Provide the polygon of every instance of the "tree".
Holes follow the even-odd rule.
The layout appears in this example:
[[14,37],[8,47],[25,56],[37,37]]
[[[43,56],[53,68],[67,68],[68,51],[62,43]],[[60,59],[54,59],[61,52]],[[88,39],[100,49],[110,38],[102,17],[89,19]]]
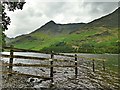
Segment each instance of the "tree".
[[8,25],[10,25],[11,21],[10,17],[6,15],[8,14],[5,12],[5,8],[6,9],[10,11],[14,11],[13,12],[18,9],[22,10],[25,3],[25,1],[23,0],[9,0],[11,1],[7,0],[4,0],[0,1],[0,10],[1,14],[0,12],[1,20],[0,19],[1,23],[1,26],[0,24],[1,32],[0,30],[1,33],[0,34],[2,34],[2,45],[0,46],[5,46],[5,39],[4,41],[5,37],[4,31],[7,30],[8,30]]

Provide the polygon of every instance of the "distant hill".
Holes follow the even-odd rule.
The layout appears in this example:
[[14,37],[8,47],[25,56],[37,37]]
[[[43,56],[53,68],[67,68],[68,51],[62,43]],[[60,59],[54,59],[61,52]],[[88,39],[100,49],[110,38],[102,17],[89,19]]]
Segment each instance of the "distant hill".
[[44,40],[47,41],[45,40],[52,36],[52,37],[56,37],[55,38],[59,36],[63,36],[67,35],[71,32],[75,31],[75,30],[84,26],[86,24],[84,23],[77,23],[63,24],[57,24],[53,21],[52,20],[48,22],[44,25],[34,31],[29,34],[17,36],[17,37],[13,39],[14,38],[9,39],[11,38],[6,38],[7,43],[8,45],[10,44],[14,44],[16,45],[26,42],[36,41],[35,42],[38,40],[38,42],[42,43],[40,42]]
[[89,23],[88,22],[89,26],[93,26],[93,25],[97,27],[101,27],[101,26],[110,28],[114,28],[118,27],[118,16],[120,12],[120,8],[117,9],[113,12],[107,15],[93,21]]
[[[120,7],[111,13],[107,15],[100,18],[96,19],[91,22],[87,23],[84,27],[79,29],[80,30],[75,30],[78,32],[82,30],[82,29],[86,29],[96,27],[100,27],[111,28],[115,28],[119,27],[119,18],[118,18],[120,15]],[[75,31],[74,30],[74,32],[75,32]]]
[[75,31],[75,30],[84,26],[85,26],[85,23],[78,23],[64,24],[57,24],[53,21],[52,20],[48,22],[44,25],[39,28],[30,34],[37,33],[51,34],[57,35],[62,34],[68,34],[73,31]]
[[12,44],[16,46],[14,47],[20,48],[38,50],[40,50],[44,52],[48,52],[52,51],[59,52],[72,52],[91,53],[118,53],[118,48],[120,43],[118,37],[118,29],[119,31],[118,24],[118,20],[120,8],[118,8],[113,12],[107,15],[92,21],[86,24],[85,23],[61,24],[57,24],[53,21],[50,21],[44,25],[33,32],[29,33],[31,34],[23,35],[19,36],[11,40],[8,44],[8,45]]

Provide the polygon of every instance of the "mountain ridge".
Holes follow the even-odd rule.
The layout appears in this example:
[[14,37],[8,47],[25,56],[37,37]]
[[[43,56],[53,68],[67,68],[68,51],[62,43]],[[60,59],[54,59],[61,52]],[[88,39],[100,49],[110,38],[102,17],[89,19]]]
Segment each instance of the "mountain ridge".
[[[52,25],[66,25],[64,26],[71,25],[80,25],[80,24],[84,26],[82,26],[83,28],[87,26],[85,25],[92,24],[93,24],[98,20],[108,16],[116,12],[117,12],[117,15],[120,11],[120,7],[119,7],[112,12],[111,13],[101,17],[90,22],[86,23],[70,23],[64,24],[56,23],[52,20],[49,21],[37,29],[36,29],[33,31],[28,34],[30,34],[38,31],[42,28],[47,25],[51,26]],[[117,27],[118,25],[118,19],[119,15],[116,20],[117,25],[116,23]],[[21,35],[17,36],[14,38],[20,37],[18,36],[23,36]],[[69,32],[72,33],[73,33],[74,29],[73,31]],[[27,34],[22,34],[25,35],[29,35]],[[74,30],[76,31],[79,29]]]
[[94,20],[92,22],[86,23],[77,23],[71,24],[73,23],[65,24],[58,24],[53,21],[51,21],[47,22],[47,23],[29,34],[24,35],[17,37],[11,41],[8,45],[12,44],[16,46],[15,47],[19,48],[28,49],[39,50],[49,52],[49,51],[62,52],[75,52],[94,53],[118,53],[118,47],[119,43],[118,34],[118,15],[120,8],[118,8],[113,12],[107,15]]
[[[62,33],[66,33],[64,34],[68,33],[67,34],[73,31],[74,31],[79,28],[84,26],[86,23],[74,23],[62,24],[58,24],[56,23],[52,20],[48,22],[39,28],[32,32],[30,34],[38,32],[50,34],[54,33],[53,34],[57,34],[57,35]],[[53,33],[49,33],[49,31],[51,32]],[[57,33],[55,33],[55,32],[56,32]]]

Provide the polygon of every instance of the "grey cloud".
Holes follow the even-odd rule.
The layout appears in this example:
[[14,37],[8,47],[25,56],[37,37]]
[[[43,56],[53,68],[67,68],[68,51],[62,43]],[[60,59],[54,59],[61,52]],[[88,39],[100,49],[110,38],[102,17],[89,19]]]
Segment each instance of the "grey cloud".
[[116,2],[85,2],[83,7],[86,8],[89,4],[90,8],[89,10],[91,10],[89,12],[94,14],[101,13],[109,13],[109,12],[117,7],[118,7],[118,3]]
[[[115,2],[96,2],[96,3],[92,3],[92,6],[94,6],[95,9],[97,5],[97,10],[96,11],[98,10],[98,11],[100,11],[99,9],[101,9],[101,12],[106,13],[110,12],[111,10],[115,9],[116,7],[118,7],[118,3],[115,3]],[[93,11],[93,13],[97,13],[95,11]],[[93,10],[94,10],[94,9]]]
[[47,17],[52,18],[56,15],[62,13],[64,13],[66,4],[66,2],[48,2],[47,4],[46,2],[46,7],[43,9],[45,9],[43,13],[47,16]]
[[110,13],[118,7],[118,3],[116,2],[85,2],[81,5],[83,6],[79,5],[80,9],[82,7],[84,11],[83,13],[86,13],[85,17],[90,16],[90,19],[93,20],[103,16],[109,13]]
[[119,2],[119,0],[84,0],[84,2]]

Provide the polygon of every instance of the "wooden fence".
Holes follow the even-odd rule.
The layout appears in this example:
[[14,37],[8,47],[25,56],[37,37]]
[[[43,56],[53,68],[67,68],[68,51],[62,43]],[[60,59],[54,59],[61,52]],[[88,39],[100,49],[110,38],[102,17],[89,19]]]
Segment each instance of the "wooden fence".
[[[52,83],[53,81],[53,71],[54,67],[60,67],[64,68],[69,67],[69,68],[73,68],[75,69],[74,73],[75,71],[75,78],[77,78],[78,72],[78,67],[81,65],[78,65],[78,58],[90,59],[92,60],[92,64],[93,72],[95,72],[95,58],[88,58],[77,56],[77,54],[73,55],[68,55],[56,53],[52,52],[53,53],[43,53],[46,54],[51,54],[51,58],[46,58],[36,57],[26,56],[14,55],[14,52],[32,52],[37,53],[41,53],[43,52],[32,50],[28,50],[15,48],[12,46],[10,47],[4,47],[4,49],[6,49],[10,50],[10,55],[6,55],[4,54],[0,55],[4,58],[9,58],[9,63],[3,64],[5,66],[9,66],[9,71],[7,72],[2,72],[8,74],[10,77],[12,74],[23,75],[33,77],[41,78],[50,79]],[[50,75],[49,77],[39,76],[27,74],[14,72],[13,70],[12,70],[14,66],[17,67],[41,67],[50,68]],[[25,59],[37,60],[41,60],[50,62],[50,65],[36,64],[23,64],[19,63],[17,64],[13,64],[14,61],[12,60],[15,58]],[[53,65],[53,62],[57,61],[58,62],[66,62],[69,60],[58,59],[54,59],[54,55],[58,55],[62,56],[73,57],[74,59],[75,60],[70,62],[73,62],[73,65]],[[104,61],[106,60],[102,60],[103,62],[103,70],[105,70],[105,63]]]

